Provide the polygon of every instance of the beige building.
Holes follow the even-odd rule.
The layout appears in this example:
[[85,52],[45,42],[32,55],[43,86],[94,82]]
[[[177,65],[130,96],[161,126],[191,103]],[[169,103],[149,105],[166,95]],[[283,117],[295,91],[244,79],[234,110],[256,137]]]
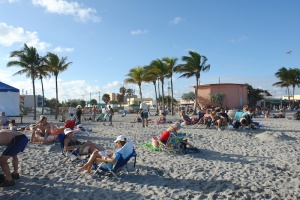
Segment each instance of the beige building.
[[116,93],[111,93],[109,94],[110,98],[110,101],[117,101],[117,97]]
[[[197,101],[201,107],[214,106],[219,106],[218,104],[211,101],[210,94],[219,93],[224,93],[225,97],[223,103],[222,102],[223,107],[228,106],[226,107],[233,108],[240,108],[247,104],[248,103],[247,90],[247,84],[222,83],[220,84],[211,84],[199,85],[198,88],[198,94]],[[196,86],[192,86],[195,88],[196,90]]]

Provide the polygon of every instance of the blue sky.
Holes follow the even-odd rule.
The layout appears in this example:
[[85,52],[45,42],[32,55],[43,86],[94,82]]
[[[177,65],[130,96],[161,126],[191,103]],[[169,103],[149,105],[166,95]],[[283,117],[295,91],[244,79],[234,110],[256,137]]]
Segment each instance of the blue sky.
[[[59,75],[59,94],[60,100],[83,98],[89,101],[90,97],[98,100],[98,94],[118,92],[129,70],[134,67],[147,65],[153,60],[165,57],[178,58],[178,64],[182,64],[181,57],[188,55],[188,51],[195,51],[208,58],[207,64],[211,65],[210,71],[201,74],[201,84],[225,83],[248,83],[254,87],[268,90],[272,95],[279,96],[286,94],[284,89],[273,87],[272,84],[278,81],[273,75],[281,67],[293,68],[300,67],[300,28],[299,24],[300,14],[300,1],[294,0],[287,1],[281,0],[251,0],[246,1],[230,0],[214,0],[210,1],[198,0],[181,1],[177,0],[153,0],[149,1],[135,0],[96,0],[0,0],[0,81],[4,82],[32,94],[32,82],[24,76],[11,76],[22,68],[16,67],[7,68],[6,64],[10,60],[9,55],[12,50],[21,50],[24,43],[37,48],[40,55],[44,55],[48,52],[56,53],[59,57],[67,56],[69,62],[73,62],[69,69]],[[180,74],[174,74],[174,95],[176,99],[180,99],[181,95],[192,90],[189,86],[195,85],[195,78],[178,78]],[[46,98],[55,98],[55,83],[53,77],[44,81]],[[143,97],[154,97],[154,91],[153,84],[142,84]],[[41,94],[41,85],[39,80],[36,81],[37,94]],[[136,89],[136,95],[138,88],[134,85],[123,85],[127,88]],[[165,89],[169,81],[165,80]],[[291,54],[283,53],[292,50]],[[295,92],[300,94],[298,87]]]

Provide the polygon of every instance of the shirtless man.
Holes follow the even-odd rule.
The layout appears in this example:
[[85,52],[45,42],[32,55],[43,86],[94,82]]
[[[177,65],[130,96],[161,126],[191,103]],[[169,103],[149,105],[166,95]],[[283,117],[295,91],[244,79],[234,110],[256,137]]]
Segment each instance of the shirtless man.
[[36,125],[33,129],[32,138],[31,138],[33,142],[34,133],[35,134],[41,137],[44,137],[44,142],[48,141],[47,140],[47,137],[56,129],[53,124],[52,122],[47,122],[47,117],[43,115],[41,115],[39,120]]
[[96,115],[96,107],[95,104],[92,108],[92,118],[95,123]]
[[208,119],[212,118],[211,117],[210,114],[210,110],[208,109],[206,109],[206,112],[203,117],[199,120],[198,124],[207,124]]
[[[7,147],[3,152],[1,156],[0,157],[0,166],[5,176],[1,175],[0,176],[0,187],[6,187],[15,185],[15,183],[13,179],[19,179],[18,166],[18,159],[17,154],[24,151],[25,148],[28,142],[28,138],[23,134],[19,132],[12,130],[0,130],[0,146],[2,146],[6,145]],[[10,172],[10,169],[7,160],[12,157],[13,173]]]

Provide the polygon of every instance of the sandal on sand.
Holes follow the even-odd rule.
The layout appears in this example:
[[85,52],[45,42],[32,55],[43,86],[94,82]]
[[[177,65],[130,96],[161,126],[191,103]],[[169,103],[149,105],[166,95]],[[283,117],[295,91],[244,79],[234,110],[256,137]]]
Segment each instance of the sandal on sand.
[[12,178],[15,179],[19,179],[20,178],[19,173],[11,173]]
[[1,183],[0,186],[1,187],[5,187],[14,186],[15,184],[14,180],[13,179],[10,181],[6,180]]

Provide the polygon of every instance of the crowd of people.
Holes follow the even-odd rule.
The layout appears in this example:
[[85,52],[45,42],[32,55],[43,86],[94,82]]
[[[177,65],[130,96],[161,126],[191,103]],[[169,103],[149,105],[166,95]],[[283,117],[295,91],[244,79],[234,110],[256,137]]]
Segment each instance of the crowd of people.
[[[35,142],[35,138],[39,138],[40,143],[52,142],[56,140],[58,134],[64,134],[64,148],[67,151],[77,148],[80,154],[90,154],[89,160],[78,170],[84,173],[91,173],[92,165],[96,162],[106,162],[112,164],[116,163],[116,154],[105,152],[105,147],[100,147],[91,141],[80,141],[74,138],[74,133],[83,131],[83,127],[81,123],[82,115],[82,108],[79,104],[75,109],[70,106],[67,118],[62,112],[62,117],[60,121],[64,122],[64,126],[58,126],[48,121],[46,115],[41,115],[38,121],[28,127],[32,131],[32,135],[30,139],[20,131],[19,127],[13,118],[11,121],[5,114],[5,112],[1,112],[0,121],[1,130],[0,131],[0,146],[7,146],[0,158],[0,164],[3,174],[0,174],[0,187],[14,186],[14,179],[19,179],[18,162],[18,153],[23,152],[26,147],[28,142]],[[251,128],[251,118],[259,115],[263,115],[267,118],[272,115],[267,110],[263,111],[258,107],[254,108],[246,105],[243,109],[243,113],[238,120],[228,115],[228,108],[222,108],[198,109],[197,117],[191,117],[187,115],[186,111],[182,110],[180,119],[176,122],[172,124],[159,135],[158,139],[160,143],[165,144],[167,143],[172,134],[177,135],[180,129],[186,126],[195,124],[208,126],[214,123],[219,132],[225,127],[234,123],[240,124],[241,127],[246,127]],[[146,102],[141,102],[137,120],[140,119],[143,127],[145,128],[149,126],[149,110]],[[125,135],[119,135],[115,141],[118,148],[122,148],[128,140]],[[112,125],[112,117],[114,113],[113,107],[109,106],[104,110],[108,117],[109,125]],[[163,113],[155,119],[155,124],[163,124],[167,123],[167,115]],[[276,115],[273,115],[274,118],[285,118],[286,114],[282,108]],[[300,110],[292,115],[292,119],[296,120],[300,120]],[[185,146],[194,147],[187,140],[183,140],[181,145]],[[9,170],[8,158],[12,158],[13,172]],[[96,109],[92,109],[92,118],[96,119]]]

